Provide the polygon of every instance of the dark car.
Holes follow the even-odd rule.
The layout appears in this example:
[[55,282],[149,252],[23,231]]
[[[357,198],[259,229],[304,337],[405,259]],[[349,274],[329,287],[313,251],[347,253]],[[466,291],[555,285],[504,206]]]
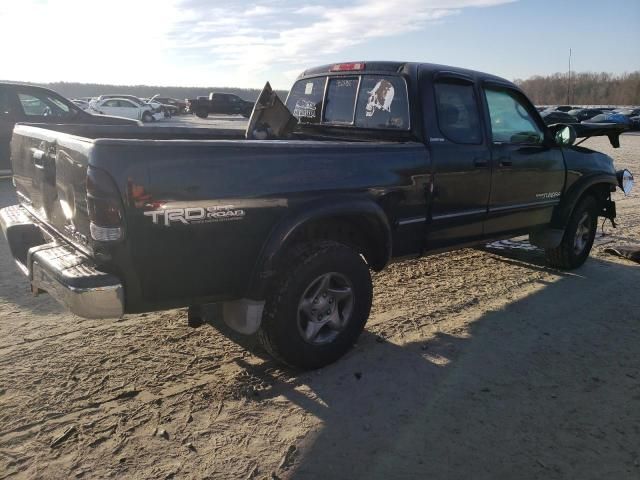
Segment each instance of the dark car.
[[16,125],[11,145],[18,204],[0,210],[0,223],[16,262],[35,294],[46,291],[81,317],[107,318],[168,308],[190,307],[193,320],[201,304],[218,303],[221,320],[240,333],[256,334],[268,352],[288,365],[314,369],[335,361],[355,344],[369,316],[373,294],[371,273],[383,270],[391,261],[481,244],[496,239],[528,234],[532,244],[544,248],[550,266],[573,269],[586,262],[595,239],[599,216],[614,220],[617,208],[611,194],[619,187],[630,193],[634,179],[626,169],[617,172],[609,155],[573,145],[574,139],[606,134],[615,147],[624,128],[614,125],[546,125],[522,90],[506,79],[479,72],[435,64],[396,62],[354,62],[308,68],[295,82],[284,105],[267,84],[259,97],[246,131],[179,127],[156,128],[61,125]]
[[574,107],[569,105],[558,105],[556,106],[551,106],[547,108],[547,110],[551,110],[564,112],[568,112],[573,109],[574,109]]
[[20,122],[57,124],[62,123],[116,125],[138,125],[138,121],[115,117],[93,115],[84,111],[68,99],[49,89],[25,84],[0,83],[0,174],[10,174],[9,145],[15,123]]
[[210,114],[217,114],[242,115],[247,118],[251,115],[254,103],[245,100],[234,94],[222,93],[211,93],[208,98],[199,97],[196,99],[191,99],[187,101],[187,107],[190,112],[194,113],[201,118],[205,118]]
[[579,123],[576,118],[569,114],[561,111],[546,110],[540,113],[540,114],[545,124],[549,125],[561,123],[564,124],[570,124]]
[[152,101],[156,101],[164,105],[168,105],[176,108],[176,113],[180,114],[186,113],[186,107],[187,105],[185,101],[184,101],[169,97],[163,97],[156,95],[151,98]]
[[614,110],[614,113],[618,113],[624,115],[628,117],[632,117],[639,116],[640,114],[640,108],[620,108],[622,109],[618,109]]
[[590,108],[580,108],[576,109],[573,109],[567,112],[574,117],[580,122],[587,120],[597,115],[604,113],[602,109]]
[[631,124],[629,117],[619,113],[602,113],[582,122],[584,123],[611,123],[623,125],[630,126]]

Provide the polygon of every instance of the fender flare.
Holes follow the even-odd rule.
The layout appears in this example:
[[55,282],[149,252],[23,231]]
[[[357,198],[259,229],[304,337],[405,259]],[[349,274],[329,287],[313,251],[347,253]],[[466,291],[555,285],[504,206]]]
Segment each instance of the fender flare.
[[360,197],[343,197],[328,199],[320,199],[305,203],[283,218],[273,229],[264,243],[252,274],[247,297],[255,299],[264,298],[267,283],[276,273],[274,269],[280,257],[295,234],[310,223],[324,219],[352,218],[356,217],[360,220],[367,231],[367,238],[374,239],[375,246],[374,253],[368,260],[372,269],[376,271],[382,270],[390,260],[392,243],[391,227],[388,219],[383,209],[373,200]]
[[577,204],[587,190],[597,184],[605,184],[613,187],[617,187],[617,180],[614,174],[594,174],[580,179],[574,183],[563,197],[559,205],[555,207],[551,223],[552,228],[559,228],[563,230]]

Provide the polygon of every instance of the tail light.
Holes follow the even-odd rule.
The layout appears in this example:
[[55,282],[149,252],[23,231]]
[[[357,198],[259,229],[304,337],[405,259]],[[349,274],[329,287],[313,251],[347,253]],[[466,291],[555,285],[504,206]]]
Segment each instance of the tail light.
[[93,167],[89,167],[87,173],[86,185],[87,193],[87,202],[91,236],[94,240],[101,241],[114,241],[121,240],[124,235],[124,215],[119,192],[112,178],[105,172],[99,169]]

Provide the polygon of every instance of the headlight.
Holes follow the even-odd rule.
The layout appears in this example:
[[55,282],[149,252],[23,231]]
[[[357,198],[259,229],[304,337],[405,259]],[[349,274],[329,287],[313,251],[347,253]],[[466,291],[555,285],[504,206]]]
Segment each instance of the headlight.
[[632,189],[634,184],[634,178],[632,173],[629,170],[625,169],[617,172],[616,176],[617,176],[618,183],[625,195],[630,195]]

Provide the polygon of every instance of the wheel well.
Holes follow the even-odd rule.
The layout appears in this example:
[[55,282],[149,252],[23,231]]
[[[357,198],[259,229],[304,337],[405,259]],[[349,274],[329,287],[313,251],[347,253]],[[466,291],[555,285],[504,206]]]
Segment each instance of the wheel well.
[[[306,223],[297,230],[287,242],[282,250],[287,251],[303,243],[321,240],[332,240],[349,246],[362,255],[369,266],[375,271],[379,271],[387,264],[388,257],[384,239],[380,238],[380,232],[365,218],[357,216],[338,216],[313,220]],[[281,255],[282,259],[287,255]]]
[[612,210],[612,202],[610,201],[611,189],[611,185],[606,183],[598,183],[591,186],[585,190],[576,203],[576,205],[584,198],[587,196],[591,196],[595,198],[598,203],[599,209],[598,215],[607,218],[615,218],[615,210]]

